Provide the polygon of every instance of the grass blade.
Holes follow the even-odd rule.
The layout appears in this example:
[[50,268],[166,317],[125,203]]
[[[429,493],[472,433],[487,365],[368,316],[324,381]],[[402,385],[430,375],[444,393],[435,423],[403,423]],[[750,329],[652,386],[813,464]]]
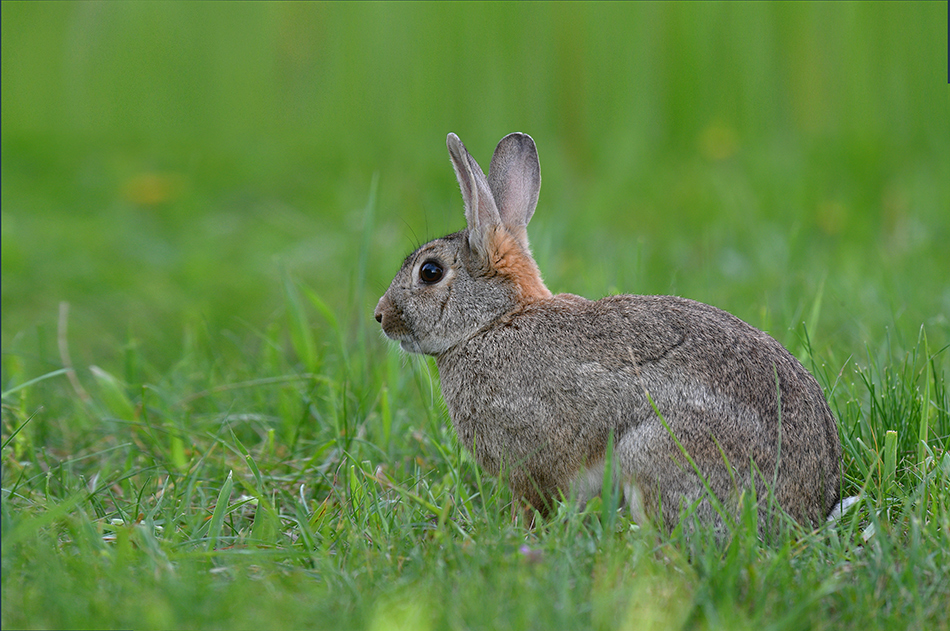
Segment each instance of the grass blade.
[[88,367],[99,386],[102,398],[110,413],[119,419],[128,420],[135,418],[135,407],[125,391],[125,385],[110,373],[97,366],[93,365]]
[[84,500],[89,496],[86,492],[82,491],[71,496],[53,505],[47,510],[38,515],[19,522],[10,529],[5,525],[2,538],[2,554],[5,558],[8,550],[69,513]]
[[5,399],[14,393],[37,383],[51,378],[57,376],[68,373],[69,369],[63,368],[45,374],[8,389],[0,394],[0,398]]
[[233,471],[229,471],[229,473],[219,492],[214,510],[213,511],[210,524],[206,549],[208,551],[213,551],[216,547],[227,511],[233,484]]
[[930,406],[932,377],[931,368],[931,359],[926,334],[922,328],[921,333],[923,340],[923,353],[925,365],[924,372],[924,389],[921,402],[921,408],[920,421],[918,430],[917,453],[917,465],[923,469],[927,453],[927,443],[929,436],[929,432],[931,405]]
[[0,449],[5,448],[12,442],[15,438],[36,416],[36,412],[34,412],[9,435],[6,440],[4,440]]
[[288,311],[289,325],[289,331],[292,345],[298,357],[308,371],[316,372],[318,353],[313,334],[304,309],[296,283],[286,268],[282,268],[281,272]]
[[882,496],[887,495],[891,490],[896,478],[897,446],[897,432],[893,430],[888,430],[885,435],[884,448],[884,470],[882,476],[882,483],[881,490]]

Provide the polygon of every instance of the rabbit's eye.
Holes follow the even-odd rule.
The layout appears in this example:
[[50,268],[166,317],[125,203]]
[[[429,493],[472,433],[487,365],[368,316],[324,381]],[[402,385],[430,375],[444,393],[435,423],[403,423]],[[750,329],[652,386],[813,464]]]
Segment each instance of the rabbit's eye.
[[432,284],[437,282],[442,279],[444,272],[441,266],[437,263],[433,261],[427,261],[420,267],[419,276],[422,281],[427,284]]

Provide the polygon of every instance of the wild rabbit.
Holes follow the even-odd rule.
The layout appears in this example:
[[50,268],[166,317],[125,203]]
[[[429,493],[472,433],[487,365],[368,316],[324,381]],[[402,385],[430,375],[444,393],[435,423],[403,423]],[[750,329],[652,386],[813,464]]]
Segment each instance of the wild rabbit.
[[613,471],[635,518],[653,516],[670,530],[677,524],[685,507],[702,521],[721,526],[723,520],[708,496],[706,484],[726,511],[736,514],[739,495],[755,486],[761,528],[770,493],[779,506],[804,525],[818,526],[838,502],[841,449],[836,423],[818,383],[800,363],[773,338],[720,309],[680,297],[617,295],[594,301],[570,294],[551,295],[530,252],[526,227],[536,208],[540,186],[540,166],[534,141],[527,134],[513,133],[502,139],[493,154],[487,178],[456,135],[448,134],[447,147],[463,196],[467,228],[421,246],[408,256],[374,311],[385,335],[400,342],[403,350],[435,356],[442,393],[459,438],[482,468],[494,476],[505,470],[512,491],[545,514],[560,495],[577,494],[583,502],[601,489],[609,443],[613,445]]

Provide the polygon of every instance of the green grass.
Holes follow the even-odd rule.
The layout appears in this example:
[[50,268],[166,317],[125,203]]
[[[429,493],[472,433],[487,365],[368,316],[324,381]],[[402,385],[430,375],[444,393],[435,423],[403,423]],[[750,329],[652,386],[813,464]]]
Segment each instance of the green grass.
[[[946,4],[354,4],[68,4],[2,4],[2,628],[861,629],[950,629],[950,402],[946,387],[950,338],[950,101],[946,81]],[[530,237],[549,287],[594,297],[612,292],[675,293],[715,304],[772,333],[816,373],[838,418],[845,452],[843,493],[863,498],[840,522],[759,542],[754,525],[743,519],[728,536],[664,534],[630,522],[609,496],[527,527],[504,485],[482,474],[452,435],[432,361],[400,354],[380,337],[371,309],[414,244],[462,227],[461,203],[443,141],[454,130],[484,165],[498,139],[514,129],[532,133],[539,146],[544,182]]]

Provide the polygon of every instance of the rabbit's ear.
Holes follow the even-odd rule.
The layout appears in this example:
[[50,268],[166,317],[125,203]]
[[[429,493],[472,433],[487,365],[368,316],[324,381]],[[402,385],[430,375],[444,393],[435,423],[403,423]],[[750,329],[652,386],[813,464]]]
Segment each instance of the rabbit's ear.
[[490,164],[488,182],[502,222],[511,234],[522,240],[522,245],[527,247],[526,227],[536,209],[541,181],[539,159],[534,141],[529,135],[521,133],[512,133],[503,138],[497,146]]
[[466,218],[469,230],[469,242],[472,249],[481,256],[486,254],[486,242],[491,228],[502,224],[501,217],[494,201],[491,189],[485,176],[478,164],[467,151],[460,139],[453,133],[449,133],[447,139],[447,147],[461,190],[464,202]]

